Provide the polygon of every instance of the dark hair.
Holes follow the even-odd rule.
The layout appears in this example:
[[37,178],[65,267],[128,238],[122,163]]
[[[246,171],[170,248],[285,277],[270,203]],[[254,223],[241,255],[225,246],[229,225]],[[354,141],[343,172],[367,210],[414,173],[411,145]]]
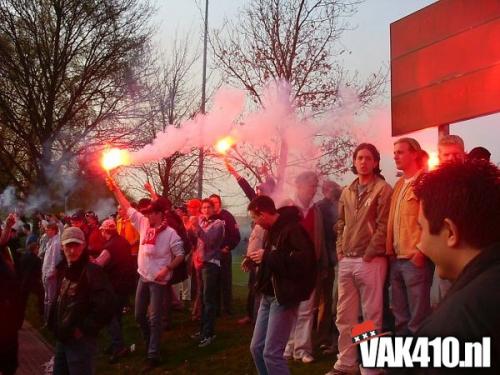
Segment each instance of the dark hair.
[[[355,166],[355,162],[358,152],[362,150],[368,150],[372,155],[372,156],[376,162],[380,163],[380,154],[376,147],[373,145],[369,143],[360,143],[362,144],[358,145],[354,151],[353,156],[353,166],[352,164],[351,170],[354,174],[358,174],[357,170]],[[373,172],[378,175],[382,174],[381,173],[380,165],[378,165],[374,170]]]
[[489,161],[490,161],[491,153],[485,148],[480,146],[472,149],[468,154],[468,158],[471,159],[483,159]]
[[275,214],[277,211],[274,202],[270,197],[263,195],[254,198],[250,203],[247,208],[247,210],[259,214],[263,212],[265,212],[271,214]]
[[137,204],[137,208],[139,211],[147,207],[151,204],[151,199],[147,198],[143,198],[139,200]]
[[205,198],[201,200],[201,205],[203,205],[203,203],[207,203],[212,207],[214,208],[214,203],[209,199],[211,198]]
[[31,230],[31,228],[30,224],[23,224],[23,228],[29,231]]
[[470,246],[480,249],[500,240],[500,172],[499,168],[484,160],[469,160],[463,163],[453,162],[445,164],[435,170],[421,176],[415,183],[415,193],[422,202],[423,213],[428,221],[430,233],[436,235],[441,231],[445,218],[450,219],[457,226],[461,239]]
[[215,194],[211,194],[209,197],[209,199],[214,198],[216,198],[218,201],[220,205],[222,205],[221,198],[219,195]]

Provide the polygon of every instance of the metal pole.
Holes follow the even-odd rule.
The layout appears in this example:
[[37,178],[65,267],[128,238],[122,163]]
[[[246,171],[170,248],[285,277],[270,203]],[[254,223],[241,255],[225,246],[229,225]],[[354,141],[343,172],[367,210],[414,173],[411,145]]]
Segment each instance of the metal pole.
[[[208,5],[209,1],[206,0],[205,5],[205,9],[204,42],[203,57],[202,78],[202,89],[201,106],[200,110],[203,115],[205,113],[206,91],[207,50],[208,32]],[[198,197],[202,199],[203,189],[203,184],[204,162],[204,152],[203,147],[200,147],[199,152],[198,177]]]
[[449,124],[443,124],[445,125],[440,125],[438,128],[438,139],[441,139],[443,136],[451,134],[450,133],[450,128]]

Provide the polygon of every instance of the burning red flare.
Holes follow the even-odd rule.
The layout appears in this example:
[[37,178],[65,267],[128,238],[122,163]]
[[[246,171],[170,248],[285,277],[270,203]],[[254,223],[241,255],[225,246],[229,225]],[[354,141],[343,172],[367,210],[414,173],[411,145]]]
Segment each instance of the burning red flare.
[[130,157],[128,151],[115,148],[111,148],[103,152],[101,163],[103,168],[109,173],[109,171],[120,166],[129,165],[130,163]]
[[217,152],[223,155],[225,155],[235,144],[235,139],[230,136],[228,136],[221,139],[216,143],[214,147]]

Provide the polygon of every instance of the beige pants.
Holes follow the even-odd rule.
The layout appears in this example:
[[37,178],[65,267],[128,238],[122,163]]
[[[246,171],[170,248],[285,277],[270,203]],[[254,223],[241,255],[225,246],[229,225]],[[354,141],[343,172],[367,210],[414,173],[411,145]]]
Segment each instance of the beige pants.
[[[362,311],[363,321],[372,320],[377,330],[381,331],[383,314],[383,289],[387,271],[387,261],[385,257],[376,257],[370,262],[366,262],[359,258],[349,258],[345,257],[339,263],[337,318],[336,322],[339,332],[339,340],[338,344],[339,354],[338,359],[334,366],[337,370],[350,373],[358,371],[357,347],[352,344],[351,330],[353,326],[359,323],[360,307]],[[379,370],[361,368],[361,374],[372,374],[379,373]]]

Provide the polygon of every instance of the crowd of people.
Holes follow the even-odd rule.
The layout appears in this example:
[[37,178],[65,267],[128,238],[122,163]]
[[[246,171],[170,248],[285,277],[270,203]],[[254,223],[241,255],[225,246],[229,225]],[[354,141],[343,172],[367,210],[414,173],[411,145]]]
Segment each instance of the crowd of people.
[[[490,153],[480,146],[467,154],[460,136],[443,136],[438,143],[439,168],[429,171],[427,165],[428,156],[414,138],[401,138],[394,143],[394,162],[401,175],[393,188],[380,173],[380,153],[374,145],[364,142],[354,149],[352,169],[356,180],[344,187],[307,170],[295,177],[295,192],[287,200],[274,201],[276,182],[264,172],[262,183],[253,188],[226,159],[226,166],[248,199],[252,228],[241,267],[249,275],[246,315],[237,322],[254,326],[250,349],[258,374],[289,374],[288,360],[312,363],[318,355],[338,355],[328,375],[379,374],[384,370],[360,366],[358,348],[352,344],[351,328],[363,321],[372,321],[377,328],[401,336],[454,336],[470,340],[487,336],[492,337],[492,371],[498,370],[500,355],[500,319],[495,309],[500,300],[500,288],[488,289],[500,281],[500,169],[489,162]],[[150,196],[131,203],[111,176],[105,181],[117,200],[117,213],[101,221],[94,212],[79,210],[69,217],[38,214],[39,237],[31,224],[21,225],[22,236],[14,229],[17,218],[13,213],[6,218],[0,238],[0,307],[3,316],[0,329],[0,374],[14,374],[17,367],[17,333],[23,321],[29,294],[35,294],[40,317],[56,338],[54,374],[94,374],[97,334],[106,327],[112,344],[106,350],[114,364],[130,352],[121,328],[122,314],[133,306],[135,319],[142,332],[146,346],[144,373],[160,365],[161,331],[170,324],[172,307],[184,300],[191,300],[191,317],[201,325],[191,336],[201,348],[215,341],[217,316],[234,314],[232,295],[232,252],[241,240],[237,222],[216,194],[204,199],[192,199],[177,208],[166,197],[158,196],[149,183],[144,186]],[[430,292],[433,281],[439,284],[441,303],[433,309]],[[314,201],[321,181],[322,199]]]

